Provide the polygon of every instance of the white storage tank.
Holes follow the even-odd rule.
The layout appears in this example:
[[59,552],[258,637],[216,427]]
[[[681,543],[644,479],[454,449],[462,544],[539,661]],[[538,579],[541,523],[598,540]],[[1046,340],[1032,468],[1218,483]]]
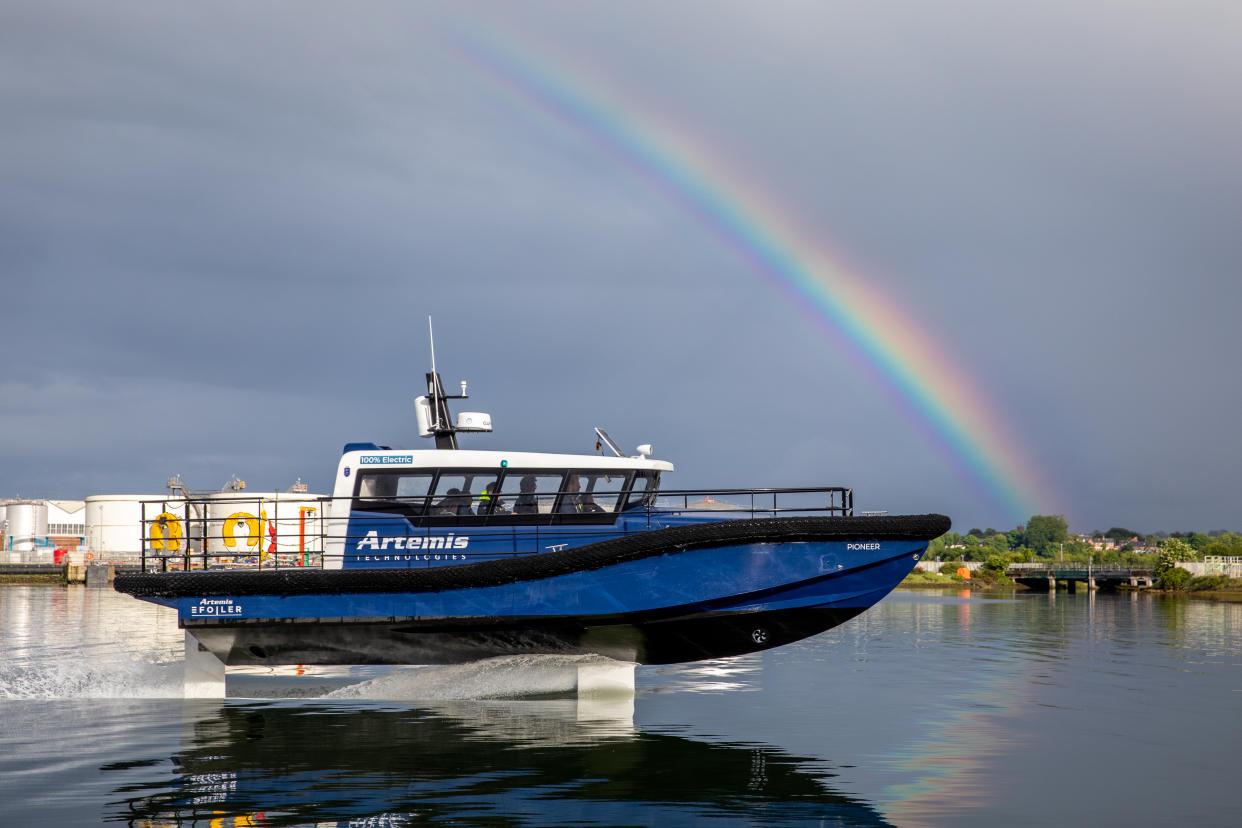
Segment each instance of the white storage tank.
[[20,562],[20,553],[11,551],[9,547],[9,540],[12,535],[8,532],[7,523],[7,505],[12,501],[7,500],[0,501],[0,563],[15,563]]
[[[133,563],[140,560],[144,543],[149,554],[183,555],[191,547],[195,530],[193,521],[187,519],[187,502],[178,496],[129,494],[125,495],[93,495],[85,498],[86,562]],[[143,525],[144,516],[148,526]]]
[[[206,495],[208,553],[221,559],[212,563],[256,563],[261,552],[266,565],[318,565],[322,547],[322,523],[327,502],[318,495],[298,492],[241,492],[229,491]],[[273,553],[278,557],[278,561],[270,560]]]
[[37,546],[36,542],[45,540],[47,535],[48,521],[47,503],[39,501],[19,501],[9,501],[6,508],[7,531],[5,544],[9,552],[16,554],[10,556],[11,560],[19,560],[24,563],[40,563],[53,561],[51,548]]

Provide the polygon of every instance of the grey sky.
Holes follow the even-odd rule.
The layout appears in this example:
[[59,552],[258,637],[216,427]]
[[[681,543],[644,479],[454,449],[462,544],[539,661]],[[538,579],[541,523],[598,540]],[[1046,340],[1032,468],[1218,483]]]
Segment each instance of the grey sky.
[[488,30],[683,129],[762,187],[881,290],[899,298],[980,386],[1049,482],[1048,510],[1064,512],[1074,529],[1241,529],[1237,318],[1242,307],[1242,10],[1235,3],[1043,2],[717,3],[190,4],[6,2],[0,14],[0,497],[158,491],[177,472],[193,487],[216,488],[235,472],[259,489],[284,488],[299,476],[326,492],[341,444],[358,439],[418,446],[410,406],[427,366],[425,316],[435,316],[439,363],[447,381],[471,380],[471,407],[492,412],[498,430],[477,447],[589,451],[592,425],[603,425],[626,445],[649,441],[676,466],[675,485],[854,485],[861,508],[946,512],[959,530],[1012,525],[806,316],[655,186],[582,133],[479,73],[444,33]]

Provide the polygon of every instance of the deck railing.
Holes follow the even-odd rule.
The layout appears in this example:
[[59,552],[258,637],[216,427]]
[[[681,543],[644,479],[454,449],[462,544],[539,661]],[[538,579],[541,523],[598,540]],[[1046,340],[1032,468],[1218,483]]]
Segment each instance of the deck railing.
[[[371,498],[362,503],[352,498],[300,495],[274,499],[259,497],[188,497],[141,503],[140,534],[141,566],[144,571],[238,568],[321,567],[328,546],[343,541],[350,511],[366,511],[368,527],[391,525],[391,534],[405,538],[427,538],[425,549],[435,549],[433,539],[447,535],[485,535],[490,542],[488,558],[499,554],[497,541],[509,547],[512,555],[529,554],[663,527],[670,516],[703,520],[808,515],[852,515],[853,490],[841,487],[805,487],[801,488],[653,490],[631,498],[628,507],[617,498],[597,498],[610,506],[596,511],[567,509],[564,493],[535,494],[531,512],[515,511],[516,497],[507,494],[495,503],[476,496],[450,511],[439,509],[426,497]],[[460,558],[476,557],[469,551],[460,551]]]

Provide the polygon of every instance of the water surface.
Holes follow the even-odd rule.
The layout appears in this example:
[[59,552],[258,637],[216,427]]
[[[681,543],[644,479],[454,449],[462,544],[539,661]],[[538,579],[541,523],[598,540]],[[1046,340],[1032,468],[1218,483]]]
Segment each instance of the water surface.
[[180,700],[182,637],[172,612],[107,590],[72,587],[0,587],[0,824],[279,825],[970,825],[1076,823],[1233,825],[1241,802],[1234,747],[1242,714],[1242,606],[1144,595],[995,595],[898,592],[849,624],[809,640],[758,655],[678,666],[639,668],[635,698],[585,705],[563,691],[563,660],[526,658],[447,668],[360,668],[230,672],[226,701]]

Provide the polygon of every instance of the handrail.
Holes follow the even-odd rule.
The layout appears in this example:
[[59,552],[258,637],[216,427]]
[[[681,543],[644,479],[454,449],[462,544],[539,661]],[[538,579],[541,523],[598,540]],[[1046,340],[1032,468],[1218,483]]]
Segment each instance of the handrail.
[[1035,563],[1011,563],[1006,568],[1006,572],[1013,571],[1024,573],[1091,573],[1098,576],[1110,573],[1124,572],[1131,573],[1150,573],[1154,566],[1141,566],[1121,564],[1083,562],[1073,561],[1067,561],[1058,563],[1039,562]]
[[[639,493],[643,501],[635,506],[618,502],[623,493],[617,492],[611,510],[580,514],[552,513],[552,502],[566,493],[537,494],[547,508],[531,514],[469,512],[458,515],[403,514],[414,504],[426,504],[427,497],[365,498],[368,526],[392,525],[392,534],[406,539],[481,534],[492,540],[510,537],[512,555],[540,552],[554,534],[553,545],[572,545],[659,528],[661,515],[769,516],[800,514],[853,514],[853,491],[844,487],[789,487],[785,488],[653,490]],[[358,508],[357,498],[305,495],[284,503],[258,495],[253,498],[180,497],[140,504],[140,558],[143,571],[189,570],[222,567],[254,568],[322,567],[325,550],[346,540],[348,514],[338,514],[334,504],[347,503],[346,513]],[[715,498],[747,499],[745,503],[735,503]],[[388,515],[379,510],[380,505],[392,505]],[[512,506],[514,494],[502,493]],[[498,555],[494,547],[483,555]],[[314,511],[313,522],[305,519]]]

